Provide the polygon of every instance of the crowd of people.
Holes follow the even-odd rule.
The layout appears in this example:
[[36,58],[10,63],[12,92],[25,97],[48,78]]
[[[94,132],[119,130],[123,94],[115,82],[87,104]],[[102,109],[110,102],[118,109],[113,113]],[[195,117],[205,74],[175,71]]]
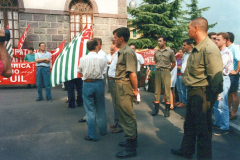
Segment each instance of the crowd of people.
[[[151,115],[156,116],[159,112],[160,95],[164,90],[164,97],[165,109],[164,116],[169,118],[171,109],[175,107],[186,107],[186,113],[184,125],[184,133],[181,146],[182,147],[170,150],[172,154],[184,157],[190,159],[195,152],[195,145],[197,142],[197,155],[198,159],[212,159],[212,127],[215,135],[221,135],[228,134],[229,126],[229,120],[236,119],[236,114],[239,102],[238,92],[237,94],[240,68],[240,56],[239,47],[234,44],[234,35],[230,32],[211,33],[207,34],[208,28],[208,23],[205,18],[199,17],[191,21],[188,27],[189,39],[185,39],[177,53],[166,46],[167,38],[163,35],[158,36],[158,43],[159,49],[154,52],[154,60],[156,64],[155,81],[154,108]],[[67,108],[75,108],[75,100],[78,106],[84,106],[87,115],[78,122],[87,122],[87,135],[83,138],[88,141],[98,141],[97,126],[100,135],[106,135],[107,125],[105,105],[105,88],[106,80],[108,83],[108,89],[111,95],[114,114],[113,125],[110,126],[112,133],[119,133],[124,132],[126,140],[117,144],[125,149],[115,155],[118,158],[125,158],[137,156],[137,122],[133,107],[133,103],[138,95],[141,94],[139,90],[140,70],[144,64],[143,57],[135,52],[136,48],[134,45],[128,45],[130,34],[129,29],[124,26],[113,31],[113,39],[111,43],[109,56],[102,49],[102,40],[99,38],[90,39],[87,43],[87,48],[90,52],[85,56],[81,57],[78,69],[81,78],[77,78],[66,82],[68,94],[68,103]],[[37,79],[38,97],[36,101],[43,101],[42,90],[43,83],[45,88],[47,101],[52,101],[50,82],[50,53],[45,50],[45,43],[41,42],[39,45],[39,52],[34,54],[32,48],[28,48],[31,52],[23,59],[27,62],[35,61],[37,68]],[[8,72],[4,63],[4,56],[0,53],[0,74],[9,76]],[[177,87],[178,102],[175,103],[175,98],[174,87]],[[215,121],[212,123],[212,111],[215,116]],[[2,44],[0,41],[0,51],[2,54]],[[77,91],[77,100],[75,97],[75,87]],[[0,37],[3,31],[0,30]]]

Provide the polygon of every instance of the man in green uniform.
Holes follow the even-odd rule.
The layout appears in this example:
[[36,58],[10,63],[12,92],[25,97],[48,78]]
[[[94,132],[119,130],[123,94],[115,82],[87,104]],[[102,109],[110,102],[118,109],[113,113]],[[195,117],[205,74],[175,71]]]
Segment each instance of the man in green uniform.
[[127,43],[129,39],[130,35],[129,29],[125,27],[121,27],[113,31],[114,39],[116,46],[121,49],[118,52],[118,58],[115,75],[116,91],[116,99],[118,108],[119,116],[119,123],[123,130],[127,139],[126,141],[119,143],[119,146],[126,148],[122,151],[117,153],[116,156],[118,158],[122,158],[135,157],[137,154],[136,150],[137,144],[137,125],[136,118],[133,107],[133,102],[134,98],[139,94],[137,80],[137,74],[136,76],[137,68],[137,60],[135,52],[129,47]]
[[223,66],[222,57],[220,51],[215,43],[207,37],[208,23],[205,18],[199,17],[191,21],[188,28],[189,28],[188,34],[190,39],[194,40],[196,44],[189,56],[186,69],[185,70],[182,79],[183,84],[187,87],[187,98],[186,115],[184,125],[184,133],[182,143],[180,149],[172,149],[171,152],[172,154],[184,157],[190,159],[195,152],[195,145],[197,141],[197,159],[201,159],[208,160],[212,159],[212,148],[211,144],[212,136],[212,109],[213,105],[217,99],[217,95],[222,92],[223,88],[223,75],[222,71]]
[[161,88],[163,86],[165,97],[165,102],[166,104],[164,116],[167,117],[171,116],[170,115],[170,99],[171,81],[171,77],[170,73],[173,68],[174,68],[176,59],[175,58],[174,52],[170,49],[166,48],[166,45],[167,39],[165,36],[161,35],[158,38],[158,42],[159,48],[154,54],[154,60],[156,64],[155,79],[155,99],[154,103],[155,107],[151,115],[154,116],[155,116],[158,114],[159,110],[159,104],[160,100]]

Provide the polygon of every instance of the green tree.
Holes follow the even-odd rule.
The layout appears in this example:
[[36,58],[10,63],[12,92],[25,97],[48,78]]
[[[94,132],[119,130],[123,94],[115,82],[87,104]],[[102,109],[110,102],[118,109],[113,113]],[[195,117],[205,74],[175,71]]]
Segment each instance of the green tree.
[[180,8],[181,8],[181,4],[182,0],[143,0],[139,7],[135,9],[128,8],[128,12],[132,17],[132,19],[128,19],[128,26],[137,29],[137,33],[141,35],[141,37],[137,39],[130,39],[128,44],[134,44],[138,48],[154,48],[158,45],[157,40],[158,35],[165,35],[168,39],[167,46],[177,48],[182,45],[182,41],[185,37],[183,33],[187,31],[186,25],[182,25],[183,20],[181,16],[183,13]]
[[[206,11],[210,9],[210,7],[206,7],[202,8],[199,9],[197,5],[198,3],[198,1],[196,0],[191,0],[191,4],[186,4],[186,5],[190,10],[186,12],[189,16],[190,14],[190,17],[188,18],[184,18],[189,22],[193,19],[198,17],[202,17],[202,12]],[[217,23],[215,23],[210,25],[209,24],[209,28],[213,28]]]

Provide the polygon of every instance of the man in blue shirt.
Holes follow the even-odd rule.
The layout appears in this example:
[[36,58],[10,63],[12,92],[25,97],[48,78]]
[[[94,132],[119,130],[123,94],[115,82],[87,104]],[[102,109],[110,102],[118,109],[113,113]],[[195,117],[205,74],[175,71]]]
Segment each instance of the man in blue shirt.
[[45,50],[46,46],[44,42],[40,42],[42,43],[39,43],[39,52],[35,54],[35,60],[37,68],[37,80],[38,86],[37,84],[38,92],[38,97],[36,101],[41,101],[43,100],[42,91],[42,84],[44,83],[46,95],[46,99],[49,101],[52,101],[52,98],[50,84],[50,64],[51,54]]
[[[236,119],[237,117],[236,113],[237,113],[239,103],[238,90],[239,80],[240,62],[240,55],[239,46],[238,46],[233,43],[234,41],[234,34],[230,32],[227,32],[229,36],[229,40],[227,42],[227,46],[232,53],[233,55],[233,69],[230,73],[231,86],[230,87],[228,97],[228,103],[230,115],[230,120]],[[232,109],[231,111],[231,107],[232,105]]]

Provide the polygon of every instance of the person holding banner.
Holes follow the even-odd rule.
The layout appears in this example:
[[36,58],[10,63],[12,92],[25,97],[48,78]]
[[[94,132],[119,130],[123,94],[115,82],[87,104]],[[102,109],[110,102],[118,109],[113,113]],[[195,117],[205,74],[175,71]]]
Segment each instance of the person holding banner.
[[42,87],[43,83],[44,83],[46,95],[46,99],[49,101],[52,101],[52,98],[50,84],[50,64],[51,54],[45,50],[46,46],[44,42],[40,42],[39,45],[39,52],[35,54],[35,60],[37,68],[37,80],[38,86],[37,84],[38,92],[38,97],[36,101],[41,101],[43,100],[42,91]]
[[[6,77],[11,77],[12,75],[11,59],[6,49],[6,46],[4,45],[5,41],[6,40],[2,41],[1,42],[1,38],[0,40],[0,75]],[[0,38],[2,37],[5,37],[5,32],[3,28],[1,28],[0,31]]]

